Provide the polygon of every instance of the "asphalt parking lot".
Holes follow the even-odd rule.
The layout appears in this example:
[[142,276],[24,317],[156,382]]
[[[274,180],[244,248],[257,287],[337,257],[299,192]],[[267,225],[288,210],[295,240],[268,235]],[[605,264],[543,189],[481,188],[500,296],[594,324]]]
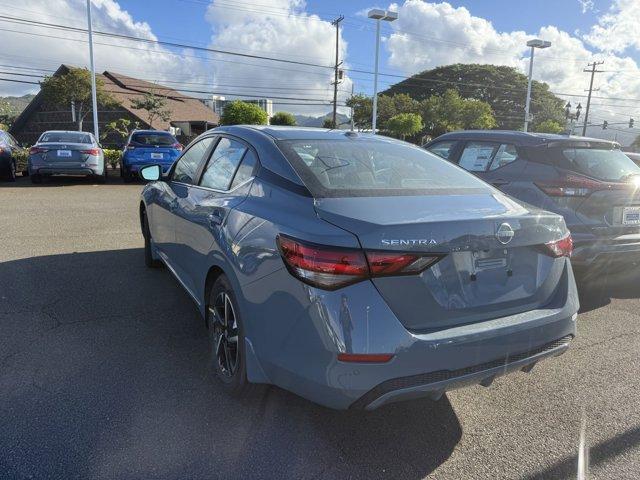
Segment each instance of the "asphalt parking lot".
[[592,479],[637,479],[640,475],[640,294],[639,276],[603,279],[584,293],[577,338],[568,354],[536,366],[530,374],[519,373],[498,379],[490,388],[477,386],[451,393],[436,403],[426,400],[392,405],[370,413],[331,411],[273,387],[262,395],[239,402],[225,396],[206,373],[207,333],[191,301],[165,269],[145,269],[137,213],[139,184],[126,185],[114,178],[105,186],[70,179],[34,186],[24,177],[15,184],[0,182],[0,479],[44,478],[169,479],[250,478],[439,478],[575,478],[580,426],[584,418]]

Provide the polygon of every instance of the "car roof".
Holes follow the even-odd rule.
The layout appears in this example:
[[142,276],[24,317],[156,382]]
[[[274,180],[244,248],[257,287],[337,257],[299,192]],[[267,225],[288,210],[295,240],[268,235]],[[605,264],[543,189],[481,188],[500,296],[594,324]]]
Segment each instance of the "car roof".
[[79,131],[71,130],[48,130],[44,132],[43,133],[43,134],[48,133],[62,133],[81,134],[86,134],[93,135],[93,133],[91,132]]
[[369,133],[364,133],[346,130],[309,127],[258,125],[235,125],[233,126],[223,126],[215,128],[214,131],[217,131],[240,134],[255,133],[257,132],[270,137],[276,140],[301,140],[324,139],[343,139],[347,137],[369,138],[373,140],[394,140],[387,137],[379,136],[375,136]]
[[160,133],[164,134],[173,135],[171,132],[163,130],[147,129],[140,129],[138,130],[133,130],[132,133]]
[[444,140],[459,140],[478,139],[512,143],[524,146],[533,146],[547,144],[553,142],[563,142],[572,143],[578,141],[583,141],[603,143],[608,143],[616,146],[619,143],[609,140],[587,137],[546,133],[527,132],[506,130],[466,130],[446,133],[436,138],[432,142]]

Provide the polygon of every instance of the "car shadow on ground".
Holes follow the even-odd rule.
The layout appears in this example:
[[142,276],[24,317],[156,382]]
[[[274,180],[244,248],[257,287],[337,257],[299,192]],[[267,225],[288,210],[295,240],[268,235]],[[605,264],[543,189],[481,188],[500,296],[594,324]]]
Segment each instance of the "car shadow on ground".
[[640,297],[640,273],[635,265],[622,269],[621,266],[607,268],[603,268],[596,274],[577,274],[576,279],[580,300],[580,313],[585,313],[610,304],[612,299],[628,299]]
[[414,401],[390,405],[373,412],[333,411],[271,386],[242,401],[229,396],[209,374],[207,330],[194,305],[166,269],[145,269],[142,248],[34,257],[0,263],[0,323],[3,333],[0,340],[0,465],[8,478],[359,478],[423,478],[447,460],[462,437],[462,428],[448,399]]

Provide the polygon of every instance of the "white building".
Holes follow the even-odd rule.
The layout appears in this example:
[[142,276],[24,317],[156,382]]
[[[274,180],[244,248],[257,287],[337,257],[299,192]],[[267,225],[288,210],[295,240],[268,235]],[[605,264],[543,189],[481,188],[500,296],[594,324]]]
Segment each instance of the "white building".
[[248,103],[255,104],[265,111],[269,117],[273,116],[273,101],[267,98],[255,99],[246,99],[238,98],[230,100],[225,99],[225,97],[216,95],[212,95],[211,99],[206,99],[202,100],[205,105],[213,110],[217,114],[221,116],[226,106],[233,101],[238,100]]

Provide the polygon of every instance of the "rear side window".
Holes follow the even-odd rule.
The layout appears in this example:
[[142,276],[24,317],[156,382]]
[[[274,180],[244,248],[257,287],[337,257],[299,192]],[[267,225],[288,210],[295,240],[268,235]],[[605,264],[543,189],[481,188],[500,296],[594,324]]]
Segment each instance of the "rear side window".
[[499,144],[487,142],[468,142],[464,148],[459,161],[459,165],[468,171],[477,172],[482,172],[487,171],[492,160],[499,147]]
[[190,184],[194,183],[196,174],[201,163],[204,159],[205,155],[214,141],[216,137],[206,137],[191,146],[177,161],[172,176],[172,180],[178,182]]
[[43,143],[47,143],[51,142],[56,143],[80,143],[91,144],[93,143],[91,135],[86,133],[80,132],[44,132],[41,136],[38,142]]
[[239,167],[235,175],[232,183],[230,188],[232,189],[241,184],[253,176],[257,162],[257,158],[253,151],[249,149],[245,154]]
[[450,159],[451,154],[453,153],[453,149],[457,142],[455,141],[440,141],[442,142],[437,142],[429,146],[427,150],[445,159]]
[[468,142],[465,147],[462,153],[459,161],[459,165],[467,170],[475,172],[484,172],[488,170],[494,170],[509,164],[518,159],[516,146],[511,144],[492,142]]
[[200,183],[201,186],[218,190],[228,190],[235,172],[247,148],[244,144],[235,140],[223,137],[221,138],[212,155],[202,176]]
[[130,142],[138,146],[171,146],[178,143],[175,137],[170,134],[166,133],[144,132],[139,132],[133,134]]
[[406,195],[424,195],[432,193],[440,193],[444,190],[451,191],[477,189],[483,191],[488,190],[484,183],[456,166],[422,148],[414,147],[383,139],[378,140],[364,139],[324,139],[320,140],[296,140],[278,141],[279,146],[314,197],[340,197]]

